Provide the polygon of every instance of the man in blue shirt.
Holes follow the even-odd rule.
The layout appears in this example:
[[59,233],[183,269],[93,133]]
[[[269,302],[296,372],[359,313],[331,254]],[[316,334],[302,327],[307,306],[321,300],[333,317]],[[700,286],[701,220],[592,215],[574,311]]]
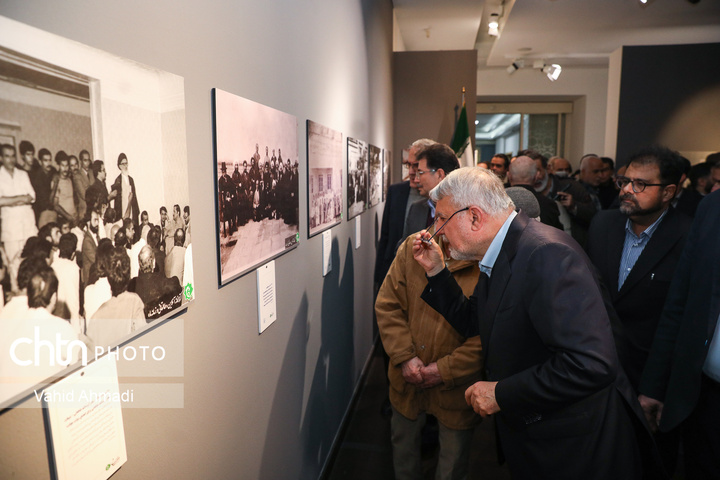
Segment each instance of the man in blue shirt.
[[484,381],[474,383],[465,393],[466,400],[480,416],[494,415],[501,448],[515,479],[554,479],[663,478],[650,443],[649,431],[641,426],[642,411],[619,364],[608,315],[594,269],[578,244],[563,231],[530,219],[522,212],[516,214],[500,180],[489,171],[476,168],[464,168],[452,172],[431,191],[440,231],[453,258],[479,261],[481,273],[473,296],[468,300],[444,264],[443,252],[426,231],[419,233],[413,245],[413,255],[428,275],[428,284],[421,296],[464,337],[481,334],[484,358]]

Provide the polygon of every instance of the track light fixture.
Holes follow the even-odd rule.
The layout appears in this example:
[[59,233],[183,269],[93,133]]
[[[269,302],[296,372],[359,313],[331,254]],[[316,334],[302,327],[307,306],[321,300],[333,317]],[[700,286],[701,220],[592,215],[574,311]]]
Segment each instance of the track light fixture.
[[491,13],[488,24],[488,34],[492,36],[499,36],[499,13]]
[[533,69],[539,69],[547,75],[548,79],[552,81],[556,81],[559,77],[562,71],[562,67],[558,64],[546,64],[544,60],[535,60],[533,63]]
[[[535,60],[532,64],[533,69],[541,70],[551,81],[556,81],[559,77],[562,71],[562,67],[558,64],[546,64],[544,60]],[[521,59],[515,59],[506,69],[507,73],[511,75],[521,68],[525,68],[525,60]]]
[[512,74],[519,69],[524,67],[524,60],[520,60],[516,59],[507,68],[506,70],[508,74]]
[[558,64],[553,64],[549,65],[544,65],[541,72],[545,73],[550,81],[554,81],[558,79],[562,71],[562,67]]

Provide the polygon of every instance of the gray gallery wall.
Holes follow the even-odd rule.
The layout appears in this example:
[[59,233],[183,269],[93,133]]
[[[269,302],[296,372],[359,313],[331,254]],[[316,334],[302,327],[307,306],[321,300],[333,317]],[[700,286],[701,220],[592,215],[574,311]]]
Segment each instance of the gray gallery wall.
[[[316,478],[321,470],[372,347],[372,269],[382,204],[361,215],[361,245],[356,249],[355,221],[344,221],[332,230],[332,273],[321,277],[321,236],[307,240],[305,119],[310,119],[383,148],[393,148],[391,71],[392,57],[392,5],[390,0],[277,0],[272,2],[167,0],[110,2],[35,0],[1,0],[0,15],[184,77],[196,299],[181,320],[169,322],[135,340],[135,344],[159,344],[169,330],[181,328],[184,335],[184,374],[175,380],[184,387],[184,409],[124,409],[123,414],[129,460],[113,478],[248,478],[279,479]],[[254,272],[218,289],[211,95],[215,87],[297,116],[300,159],[300,247],[276,260],[278,320],[261,335],[257,333],[256,280]],[[0,478],[33,479],[49,477],[42,411],[36,408],[16,408],[0,414]]]
[[705,153],[720,151],[720,139],[717,134],[720,128],[720,64],[706,60],[720,56],[720,43],[702,44],[647,46],[635,46],[623,47],[617,137],[616,163],[620,166],[626,164],[632,154],[644,146],[658,143],[679,151],[693,161],[704,160]]
[[462,88],[466,87],[466,103],[470,132],[474,132],[474,123],[476,108],[477,52],[473,50],[455,51],[400,52],[393,53],[393,97],[395,117],[393,154],[397,160],[392,182],[400,181],[400,161],[403,148],[418,138],[430,138],[443,143],[450,143],[454,132],[455,124],[455,105],[461,106]]

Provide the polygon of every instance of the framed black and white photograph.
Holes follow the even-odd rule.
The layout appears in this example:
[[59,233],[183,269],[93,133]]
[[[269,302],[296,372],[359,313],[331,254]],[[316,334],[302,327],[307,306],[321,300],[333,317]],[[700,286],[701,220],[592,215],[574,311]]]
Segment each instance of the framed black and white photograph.
[[[52,376],[63,375],[67,366],[122,344],[163,319],[176,314],[194,297],[185,116],[184,78],[93,48],[0,16],[0,140],[3,160],[0,169],[0,253],[2,275],[0,302],[0,407],[32,390],[32,386]],[[32,346],[18,339],[33,338],[36,331],[42,340],[74,342],[74,346],[57,352],[63,363],[42,357],[24,366],[27,357],[32,355]]]
[[259,266],[295,248],[299,240],[299,200],[297,119],[293,116],[219,89],[213,89],[215,132],[215,151],[217,182],[217,232],[219,256],[219,283],[223,285],[255,269]]
[[342,191],[343,165],[343,150],[342,133],[307,119],[307,156],[308,166],[307,170],[308,180],[308,238],[324,231],[341,222],[343,210]]
[[389,188],[390,182],[390,172],[389,168],[392,161],[392,152],[384,148],[382,152],[383,160],[383,194],[382,199],[384,202],[387,198],[387,193]]
[[373,145],[369,145],[368,157],[369,159],[369,180],[368,203],[368,207],[372,207],[379,204],[382,198],[382,189],[383,185],[382,178],[383,174],[382,165],[382,151],[380,148]]
[[348,219],[351,219],[367,210],[368,198],[368,144],[360,140],[348,137],[347,142],[347,162],[348,166],[347,175],[347,197]]

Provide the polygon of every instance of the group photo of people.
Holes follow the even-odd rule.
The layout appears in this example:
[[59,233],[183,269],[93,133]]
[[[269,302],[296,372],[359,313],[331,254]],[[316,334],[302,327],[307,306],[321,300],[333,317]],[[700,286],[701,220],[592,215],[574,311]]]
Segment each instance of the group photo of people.
[[348,137],[348,150],[347,157],[348,161],[347,182],[347,194],[348,220],[367,210],[368,206],[368,190],[369,172],[368,143]]
[[[153,225],[132,177],[130,158],[121,152],[115,161],[120,173],[115,179],[108,179],[104,160],[93,159],[87,148],[75,154],[63,151],[51,152],[46,148],[37,149],[31,141],[23,140],[18,145],[1,144],[0,189],[0,289],[0,343],[5,348],[19,338],[33,338],[36,327],[42,339],[54,342],[56,335],[69,342],[80,339],[93,352],[96,346],[108,349],[154,320],[164,317],[184,303],[183,286],[191,280],[192,259],[191,252],[190,207],[170,206],[172,215],[164,205],[158,210],[159,221]],[[2,361],[0,366],[3,388],[12,390],[12,377],[27,378],[29,372],[15,362]],[[30,376],[41,380],[61,369],[60,365],[46,365]],[[22,345],[17,351],[26,348],[30,357],[31,345]],[[73,356],[66,362],[73,363],[80,358]]]
[[299,192],[297,119],[293,116],[219,89],[214,89],[215,106],[217,234],[221,285],[243,275],[271,258],[284,254],[297,246],[299,235]]
[[342,196],[344,180],[343,175],[344,170],[343,139],[342,133],[308,119],[307,124],[307,147],[308,157],[307,161],[308,177],[308,236],[310,237],[341,222],[343,210],[343,201]]
[[245,226],[249,221],[260,222],[264,220],[281,220],[288,225],[297,225],[298,221],[298,164],[296,159],[293,164],[289,158],[283,160],[281,148],[273,149],[271,158],[269,154],[269,147],[265,146],[265,156],[261,158],[258,143],[255,152],[248,160],[243,160],[241,171],[240,161],[234,162],[234,170],[230,174],[226,162],[221,162],[218,191],[220,222],[220,228],[223,237],[232,236],[239,228]]

